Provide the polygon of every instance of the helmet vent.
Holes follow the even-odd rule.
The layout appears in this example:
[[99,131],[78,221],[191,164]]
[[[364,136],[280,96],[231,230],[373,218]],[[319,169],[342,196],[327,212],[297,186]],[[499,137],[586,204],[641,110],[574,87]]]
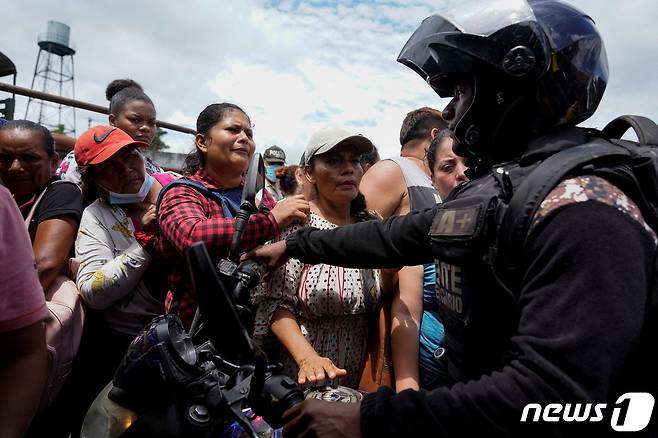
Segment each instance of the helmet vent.
[[536,63],[536,58],[533,52],[527,46],[516,46],[509,51],[505,56],[503,60],[503,68],[505,72],[512,76],[518,77],[523,76],[530,72]]

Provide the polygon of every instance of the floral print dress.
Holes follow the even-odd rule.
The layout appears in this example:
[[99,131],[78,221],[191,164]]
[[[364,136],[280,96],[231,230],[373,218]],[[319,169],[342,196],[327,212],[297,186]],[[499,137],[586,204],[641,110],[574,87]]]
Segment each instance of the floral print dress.
[[[252,300],[257,308],[254,335],[255,339],[268,354],[270,361],[281,361],[284,366],[284,373],[297,380],[298,366],[270,330],[273,314],[280,307],[286,309],[295,315],[302,333],[320,356],[328,357],[339,367],[347,370],[347,375],[337,379],[336,383],[353,388],[357,387],[366,350],[368,333],[368,315],[378,310],[380,302],[379,271],[370,269],[352,269],[322,264],[311,265],[292,259],[274,273],[266,288],[260,287],[253,291]],[[294,223],[282,231],[280,238],[284,239],[302,226],[309,226],[319,229],[332,229],[338,226],[311,212],[309,224]]]

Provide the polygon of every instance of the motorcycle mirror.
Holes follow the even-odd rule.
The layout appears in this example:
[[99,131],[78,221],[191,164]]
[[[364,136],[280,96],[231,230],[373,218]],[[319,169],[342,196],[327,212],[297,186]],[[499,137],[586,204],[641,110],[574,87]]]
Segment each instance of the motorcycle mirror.
[[253,213],[257,211],[256,201],[256,197],[259,192],[264,189],[265,183],[265,174],[264,163],[261,154],[255,153],[251,159],[245,179],[241,204],[241,208]]
[[222,282],[203,242],[195,242],[188,250],[187,255],[189,268],[193,284],[198,296],[200,312],[203,316],[209,339],[220,356],[224,359],[238,364],[253,363],[255,353],[255,349],[244,325],[240,319],[236,310],[235,302]]
[[234,233],[229,251],[229,255],[228,259],[232,262],[233,268],[239,258],[238,249],[248,220],[250,215],[256,213],[258,210],[256,203],[256,194],[263,190],[265,183],[265,176],[263,159],[260,154],[255,153],[250,161],[243,188],[240,211],[236,214],[234,228]]

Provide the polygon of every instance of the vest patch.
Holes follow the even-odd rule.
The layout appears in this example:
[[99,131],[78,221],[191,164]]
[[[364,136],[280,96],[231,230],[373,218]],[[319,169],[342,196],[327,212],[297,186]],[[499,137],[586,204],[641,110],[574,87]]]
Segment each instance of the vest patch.
[[438,302],[455,313],[461,315],[463,312],[464,303],[462,297],[462,287],[461,267],[436,260],[436,294]]
[[429,233],[434,236],[472,236],[475,234],[482,205],[478,204],[479,205],[457,208],[453,208],[439,209],[435,216]]

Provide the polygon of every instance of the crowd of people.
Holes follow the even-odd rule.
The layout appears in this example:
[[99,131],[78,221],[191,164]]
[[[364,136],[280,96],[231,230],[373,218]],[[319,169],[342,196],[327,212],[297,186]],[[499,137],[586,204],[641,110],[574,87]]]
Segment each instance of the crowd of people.
[[[351,130],[329,125],[311,134],[299,164],[288,164],[286,150],[274,144],[264,151],[265,181],[258,212],[249,217],[240,252],[271,267],[265,282],[253,290],[254,340],[270,359],[283,364],[283,372],[307,388],[328,381],[368,393],[361,404],[332,406],[309,400],[285,413],[285,434],[307,436],[472,435],[480,431],[509,436],[529,433],[572,434],[563,424],[544,423],[540,429],[519,422],[520,412],[527,403],[570,402],[611,402],[626,391],[652,391],[647,377],[647,343],[654,342],[656,234],[643,204],[626,192],[631,186],[594,166],[558,182],[537,207],[514,269],[496,264],[504,215],[511,196],[542,159],[587,142],[593,133],[574,126],[594,113],[605,87],[607,67],[601,41],[590,18],[559,2],[526,2],[514,16],[526,16],[527,24],[491,21],[502,33],[477,39],[451,18],[433,16],[424,21],[400,54],[400,61],[422,76],[439,95],[453,98],[445,109],[410,108],[400,127],[400,156],[381,158],[371,139]],[[165,172],[141,153],[154,139],[156,112],[152,99],[132,80],[115,80],[107,86],[108,124],[91,128],[77,138],[73,152],[60,161],[49,130],[28,120],[6,121],[0,127],[0,270],[7,275],[0,289],[0,420],[3,436],[75,436],[91,402],[112,377],[132,339],[156,316],[173,312],[190,328],[199,299],[186,265],[186,250],[197,241],[204,241],[214,263],[228,255],[249,162],[256,149],[250,117],[241,107],[229,102],[209,104],[198,114],[194,147],[180,173]],[[86,314],[76,357],[56,396],[44,404],[49,370],[44,322],[52,289],[61,286],[60,277],[73,279]],[[510,46],[502,67],[496,71],[478,43],[489,53]]]
[[[157,315],[174,311],[189,328],[197,306],[197,296],[186,268],[185,252],[193,242],[204,241],[215,262],[226,256],[233,236],[234,217],[239,208],[244,174],[255,149],[250,118],[239,106],[229,103],[210,104],[198,115],[194,151],[188,155],[182,174],[166,172],[141,154],[154,138],[156,113],[154,103],[137,82],[121,79],[108,84],[106,96],[110,102],[108,124],[90,128],[76,139],[74,150],[61,161],[55,151],[53,137],[45,127],[27,120],[7,121],[0,129],[0,176],[23,220],[31,243],[39,292],[47,302],[49,289],[60,274],[74,279],[85,309],[85,321],[76,358],[69,375],[54,401],[37,403],[13,419],[28,436],[67,436],[78,431],[87,408],[113,375],[132,339]],[[272,359],[284,364],[284,372],[307,386],[330,380],[353,389],[375,390],[379,383],[420,388],[417,368],[441,346],[442,336],[430,331],[416,313],[431,311],[421,305],[414,308],[411,333],[416,358],[407,358],[408,351],[394,349],[399,375],[414,374],[415,387],[401,384],[405,379],[374,382],[363,377],[369,349],[375,344],[386,342],[401,329],[395,323],[391,333],[379,332],[376,319],[382,308],[382,294],[394,296],[396,271],[382,275],[378,269],[347,269],[333,265],[307,265],[293,259],[273,275],[269,283],[254,290],[252,298],[257,317],[253,336]],[[264,151],[265,185],[259,213],[250,216],[241,253],[270,241],[282,240],[303,226],[330,229],[393,214],[369,198],[363,175],[371,167],[374,174],[381,165],[376,147],[365,136],[332,125],[313,133],[298,165],[286,164],[286,152],[275,144]],[[422,175],[429,204],[413,206],[419,209],[440,201],[430,175],[450,175],[449,168],[431,165],[440,155],[427,156],[432,139],[447,127],[438,110],[424,108],[410,112],[401,129],[421,141],[417,161],[393,165]],[[433,293],[428,289],[423,293],[422,282],[406,288],[411,301]],[[389,357],[368,358],[369,366],[394,366]],[[42,380],[34,379],[33,402],[38,402],[44,391]],[[457,178],[436,188],[445,194],[464,179]],[[434,349],[424,356],[417,353],[424,341]],[[44,302],[38,299],[41,319]]]

